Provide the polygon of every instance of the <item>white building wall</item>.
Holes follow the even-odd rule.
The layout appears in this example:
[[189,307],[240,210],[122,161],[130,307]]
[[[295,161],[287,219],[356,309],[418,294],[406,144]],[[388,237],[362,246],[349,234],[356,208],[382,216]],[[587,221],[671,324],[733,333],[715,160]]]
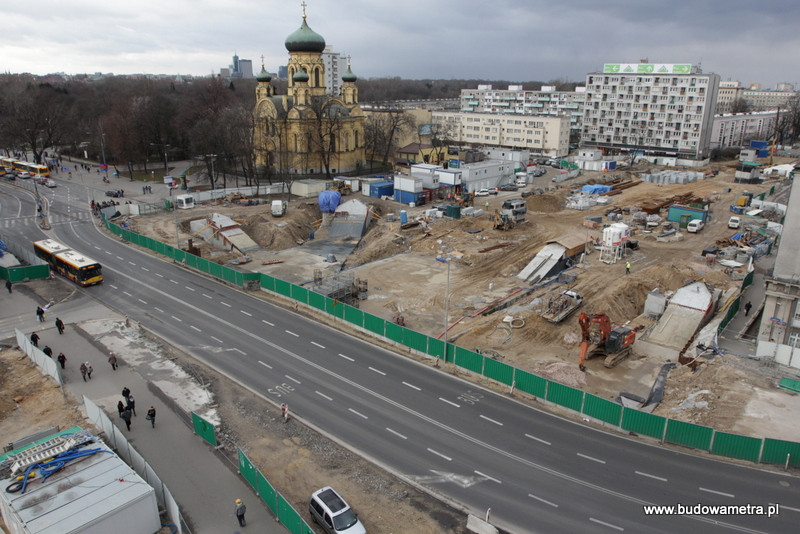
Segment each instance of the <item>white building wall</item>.
[[739,147],[745,147],[751,139],[765,140],[773,135],[777,117],[777,112],[762,112],[716,115],[713,122],[710,145],[711,148]]

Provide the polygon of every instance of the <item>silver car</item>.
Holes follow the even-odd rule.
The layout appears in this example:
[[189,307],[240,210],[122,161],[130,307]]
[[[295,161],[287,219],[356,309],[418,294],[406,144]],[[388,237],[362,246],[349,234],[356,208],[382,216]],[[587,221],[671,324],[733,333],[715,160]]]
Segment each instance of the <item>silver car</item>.
[[318,524],[329,534],[345,533],[350,534],[366,534],[366,530],[353,511],[340,495],[330,487],[325,487],[312,494],[309,504],[309,511],[314,522]]

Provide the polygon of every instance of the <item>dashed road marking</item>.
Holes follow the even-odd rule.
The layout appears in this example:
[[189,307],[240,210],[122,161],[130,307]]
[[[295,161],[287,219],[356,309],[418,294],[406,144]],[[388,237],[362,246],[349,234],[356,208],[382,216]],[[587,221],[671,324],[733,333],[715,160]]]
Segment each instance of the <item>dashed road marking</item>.
[[239,353],[244,356],[247,354],[241,350],[237,348],[232,348],[231,350]]
[[155,273],[157,277],[158,275],[159,277],[164,278],[164,275],[163,275],[159,273]]
[[315,390],[315,393],[329,401],[330,401],[334,400],[329,396],[324,394],[319,391]]
[[130,293],[126,291],[123,291],[123,295],[124,294],[127,296],[131,297],[134,296]]
[[252,314],[243,310],[240,310],[241,313],[246,315],[250,317],[252,317]]
[[121,256],[117,255],[116,258],[120,260],[124,260]]
[[258,363],[263,366],[269,369],[270,369],[274,368],[268,364],[264,362],[259,360]]
[[402,439],[407,440],[408,438],[404,435],[398,432],[393,430],[390,428],[386,427],[386,430],[391,433]]
[[548,505],[556,508],[560,506],[557,504],[537,496],[532,494],[528,494],[528,496],[538,501]]
[[351,408],[348,408],[348,412],[349,411],[360,417],[364,419],[368,419],[369,418],[365,415]]
[[291,331],[287,330],[285,330],[285,332],[295,337],[300,337],[299,335]]
[[221,344],[224,343],[222,340],[214,336],[209,336],[216,341]]
[[473,472],[479,475],[498,484],[502,484],[503,483],[499,480],[477,470]]
[[272,327],[276,326],[272,323],[263,319],[262,318],[262,322],[270,326],[274,326]]
[[604,464],[607,462],[606,461],[579,453],[576,454],[581,457],[598,463]]
[[312,341],[311,344],[316,346],[322,349],[325,349],[326,347],[316,342]]
[[198,328],[193,325],[190,325],[190,329],[191,328],[196,331],[198,332],[202,332],[202,330]]
[[667,482],[667,479],[665,478],[639,471],[635,471],[635,474],[646,477],[665,482]]
[[731,498],[735,498],[735,495],[710,489],[699,487],[699,490],[702,491],[714,494]]
[[624,528],[621,527],[613,524],[609,523],[590,517],[589,520],[596,523],[619,531],[624,531]]
[[109,286],[116,290],[117,288],[118,290],[118,287],[112,284],[108,284],[111,285]]
[[449,457],[433,449],[429,448],[427,448],[427,452],[428,451],[448,461],[452,461],[452,458]]
[[551,446],[551,442],[547,441],[542,439],[526,433],[525,436],[529,438],[549,446],[550,444]]
[[176,280],[170,279],[169,281],[174,284],[177,285],[179,285],[179,282]]
[[441,397],[439,397],[439,400],[443,402],[447,403],[455,407],[460,408],[460,405],[448,400]]
[[181,321],[183,320],[173,315],[171,315],[172,318],[179,322],[183,322]]
[[147,302],[141,299],[136,299],[143,304],[145,304],[146,306]]
[[402,384],[407,386],[418,391],[421,391],[421,388],[406,382],[402,382]]
[[186,289],[194,292],[195,290],[196,292],[196,289],[189,286],[185,286]]
[[386,373],[374,368],[370,366],[368,369],[383,376],[386,376]]
[[201,295],[205,297],[205,298],[212,299],[212,296],[208,295],[204,293]]
[[343,354],[339,353],[338,355],[343,358],[352,362],[354,362],[354,359]]
[[495,424],[499,426],[503,426],[503,423],[493,419],[481,414],[480,417],[483,419]]
[[302,383],[298,380],[294,378],[289,375],[284,375],[286,378],[296,383],[296,384],[300,384]]
[[150,272],[150,270],[145,267],[141,267],[141,269],[147,272]]
[[155,310],[162,313],[165,313],[164,310],[161,309],[157,307],[154,307]]
[[133,266],[136,266],[136,263],[132,262],[133,261],[128,261],[129,264]]
[[231,306],[231,305],[223,301],[220,301],[220,305],[221,304],[230,308]]

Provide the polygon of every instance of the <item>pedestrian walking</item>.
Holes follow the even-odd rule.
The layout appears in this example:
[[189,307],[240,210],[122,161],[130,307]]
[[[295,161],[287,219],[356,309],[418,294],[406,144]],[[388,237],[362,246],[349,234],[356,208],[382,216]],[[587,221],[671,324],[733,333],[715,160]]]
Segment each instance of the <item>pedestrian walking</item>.
[[44,322],[45,320],[45,311],[39,306],[37,306],[36,313],[37,317],[40,322]]
[[125,410],[125,406],[122,401],[118,401],[118,403],[117,407],[120,417]]
[[56,328],[58,329],[59,335],[62,335],[64,331],[65,327],[64,323],[57,316],[55,323]]
[[120,415],[120,416],[124,421],[129,432],[131,429],[131,413],[129,409],[125,409]]
[[744,308],[745,316],[748,316],[749,312],[752,307],[751,301],[750,303],[749,301],[745,304]]
[[625,267],[626,271],[626,275],[630,274],[630,270],[631,266],[630,262],[626,262],[626,266]]
[[65,363],[67,359],[63,352],[60,352],[57,357],[57,359],[62,369],[65,369]]
[[79,367],[84,382],[86,382],[86,377],[88,370],[87,364],[88,363],[85,362],[81,363],[80,368]]
[[13,285],[10,281],[11,280],[6,280],[5,286],[8,291],[9,294],[11,294]]
[[90,363],[87,361],[85,364],[87,368],[87,375],[90,380],[91,380],[91,376],[93,371],[93,369]]
[[117,369],[117,358],[113,352],[108,356],[108,361],[114,371]]
[[239,523],[242,527],[246,525],[245,516],[246,510],[246,506],[241,499],[236,499],[235,502],[236,506],[235,507],[235,514],[237,518]]
[[125,387],[124,386],[121,393],[123,397],[126,401],[126,403],[129,396],[130,396],[130,392],[129,388]]
[[146,417],[146,419],[150,421],[153,429],[155,425],[156,411],[155,409],[152,405],[147,412]]
[[132,394],[127,397],[126,403],[127,405],[127,409],[131,410],[133,416],[136,416],[135,405],[135,400]]
[[30,337],[30,340],[33,345],[38,348],[38,342],[40,338],[36,332],[33,332]]
[[48,345],[44,345],[46,346],[41,351],[49,357],[52,358],[52,350]]

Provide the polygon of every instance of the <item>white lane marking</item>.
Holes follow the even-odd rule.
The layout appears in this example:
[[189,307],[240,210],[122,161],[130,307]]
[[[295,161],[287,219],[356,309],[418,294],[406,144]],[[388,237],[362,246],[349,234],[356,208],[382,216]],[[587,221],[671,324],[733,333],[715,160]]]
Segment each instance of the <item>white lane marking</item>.
[[212,296],[208,295],[204,293],[202,295],[207,298],[210,299],[212,299]]
[[405,440],[409,439],[407,437],[400,433],[395,431],[388,427],[386,427],[386,430],[400,438]]
[[460,405],[448,400],[441,397],[439,397],[439,400],[443,402],[447,403],[455,407],[460,408]]
[[[784,510],[789,510],[797,512],[800,512],[800,509],[791,507],[784,505],[780,504],[779,506],[781,511]],[[776,503],[769,503],[772,504],[778,504]]]
[[124,260],[123,259],[122,257],[117,255],[116,258],[120,260]]
[[702,491],[714,494],[731,498],[735,498],[735,495],[710,489],[699,487],[699,490]]
[[232,348],[231,350],[235,351],[239,353],[244,356],[247,354],[241,350],[237,348]]
[[473,472],[479,475],[498,484],[502,484],[503,483],[499,480],[477,470]]
[[386,373],[374,368],[370,366],[368,369],[383,376],[386,376]]
[[269,368],[267,369],[272,369],[272,366],[262,361],[258,361],[258,363],[265,367]]
[[338,355],[343,358],[352,362],[354,362],[354,359],[343,354],[339,353]]
[[525,436],[529,438],[549,446],[550,444],[551,446],[551,442],[547,441],[542,439],[526,433]]
[[155,310],[160,312],[163,313],[164,313],[164,310],[161,309],[157,307],[154,307]]
[[136,266],[136,263],[132,262],[133,261],[128,261],[129,264],[133,266]]
[[150,272],[150,270],[145,267],[141,267],[141,269],[147,272]]
[[603,521],[590,517],[589,520],[596,523],[619,531],[624,531],[624,528]]
[[503,423],[488,417],[481,414],[480,417],[483,419],[495,424],[499,426],[503,426]]
[[317,390],[315,390],[315,393],[329,401],[332,401],[333,399]]
[[576,454],[581,457],[598,463],[604,464],[607,462],[606,461],[579,453]]
[[109,251],[106,251],[105,250],[106,254],[110,255],[113,254]]
[[213,339],[219,343],[222,344],[223,342],[222,340],[214,336],[209,336]]
[[291,331],[287,330],[285,330],[285,332],[295,337],[300,337],[299,335]]
[[156,276],[158,276],[162,278],[164,278],[164,275],[161,274],[156,272],[156,274],[155,272]]
[[413,385],[406,382],[402,382],[402,384],[407,386],[418,391],[421,391],[421,388],[418,387]]
[[300,384],[302,383],[298,380],[294,378],[289,375],[285,375],[286,378],[298,384]]
[[181,322],[183,321],[179,318],[173,315],[171,315],[172,318],[179,322]]
[[635,471],[635,474],[646,477],[650,478],[664,482],[667,482],[667,478],[665,478],[639,471]]
[[141,299],[138,299],[139,303],[140,301],[141,303],[146,305],[147,303],[147,302]]
[[220,301],[220,304],[224,305],[228,307],[231,307],[231,305],[223,301]]
[[326,349],[324,348],[326,347],[316,342],[312,341],[311,344],[316,346],[322,349]]
[[268,321],[262,319],[262,322],[270,326],[275,326],[274,324]]
[[195,291],[197,290],[189,286],[185,286],[186,289],[194,292]]
[[557,508],[560,506],[557,504],[552,502],[532,494],[528,494],[528,496],[536,500],[553,507]]
[[240,310],[241,313],[246,315],[250,317],[252,317],[252,314],[243,310]]
[[112,288],[116,290],[117,288],[118,290],[118,287],[112,284],[109,284]]
[[174,284],[177,285],[179,285],[179,282],[176,280],[170,279],[169,281]]
[[127,296],[132,297],[132,294],[126,291],[123,291],[123,295],[124,294]]
[[428,451],[448,461],[452,461],[452,458],[449,457],[430,448],[427,448],[427,452]]
[[190,325],[190,329],[191,328],[196,331],[198,332],[202,332],[202,330],[192,325]]
[[362,417],[363,419],[367,419],[369,418],[365,415],[351,408],[348,408],[348,412],[349,411],[360,417]]

